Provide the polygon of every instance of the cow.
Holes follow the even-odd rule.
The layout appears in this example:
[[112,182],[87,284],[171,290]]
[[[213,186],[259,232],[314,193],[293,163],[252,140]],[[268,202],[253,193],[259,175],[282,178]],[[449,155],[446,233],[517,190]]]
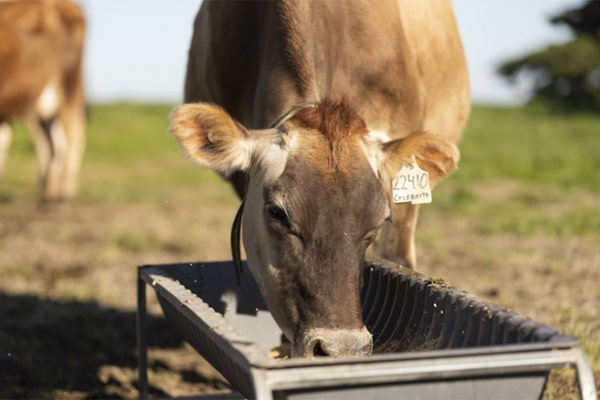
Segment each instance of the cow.
[[66,0],[48,0],[14,1],[0,1],[0,175],[4,167],[8,150],[12,137],[11,123],[18,118],[23,118],[34,142],[42,188],[42,198],[49,201],[72,198],[76,195],[82,155],[84,151],[86,116],[82,67],[82,59],[85,36],[85,19],[82,9],[76,4]]
[[243,241],[249,267],[276,322],[291,344],[293,357],[331,356],[336,357],[369,355],[374,342],[361,317],[360,293],[362,269],[367,247],[379,236],[374,246],[377,255],[415,268],[416,264],[414,236],[419,204],[394,202],[393,181],[405,167],[424,172],[429,188],[458,167],[459,152],[456,146],[470,113],[470,93],[465,57],[450,0],[395,0],[226,2],[205,0],[195,19],[185,82],[185,103],[172,111],[170,128],[188,159],[202,167],[210,168],[231,181],[237,193],[244,199],[242,214]]

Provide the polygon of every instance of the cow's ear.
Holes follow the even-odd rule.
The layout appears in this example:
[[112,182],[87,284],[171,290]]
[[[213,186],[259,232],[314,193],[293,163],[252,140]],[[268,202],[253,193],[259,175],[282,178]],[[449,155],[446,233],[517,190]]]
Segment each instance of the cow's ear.
[[229,114],[216,105],[204,103],[196,103],[194,104],[185,104],[177,108],[172,112],[170,130],[177,139],[183,151],[190,160],[202,167],[208,168],[227,176],[237,170],[245,171],[249,166],[251,158],[248,134],[245,128],[233,120]]
[[385,180],[391,180],[400,170],[404,166],[412,162],[416,162],[420,168],[428,172],[430,184],[432,188],[438,181],[452,172],[457,168],[460,155],[457,147],[451,142],[438,135],[427,133],[417,133],[402,139],[395,140],[382,144],[383,156],[379,168],[381,178]]

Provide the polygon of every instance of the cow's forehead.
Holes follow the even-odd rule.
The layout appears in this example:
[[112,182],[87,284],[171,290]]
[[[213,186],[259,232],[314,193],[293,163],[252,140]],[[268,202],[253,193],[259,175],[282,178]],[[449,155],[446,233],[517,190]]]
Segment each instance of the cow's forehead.
[[358,136],[332,141],[318,132],[298,132],[292,131],[288,133],[296,136],[284,168],[279,176],[273,182],[263,182],[263,199],[267,202],[273,202],[282,206],[292,215],[292,219],[310,230],[315,227],[315,218],[324,213],[329,221],[334,221],[336,215],[341,217],[337,224],[357,223],[356,229],[370,228],[388,213],[387,202],[383,188],[372,168],[363,149],[362,139]]
[[294,113],[289,118],[287,122],[302,129],[314,130],[333,142],[352,136],[365,136],[368,132],[367,127],[358,110],[352,105],[344,101],[336,102],[329,100],[325,100],[317,104],[314,104],[308,107],[303,107],[296,109]]
[[351,136],[334,140],[322,134],[322,132],[314,130],[294,130],[295,136],[289,149],[288,163],[293,159],[298,168],[306,168],[312,170],[317,174],[326,179],[337,179],[352,175],[361,169],[362,165],[367,162],[364,146],[363,138],[358,136]]
[[301,107],[294,110],[282,120],[276,129],[267,130],[268,134],[261,134],[256,153],[258,160],[257,164],[261,166],[261,179],[265,185],[270,185],[282,174],[287,163],[293,159],[297,168],[313,171],[323,178],[338,179],[342,176],[350,176],[357,173],[365,162],[369,163],[373,172],[377,173],[373,162],[369,144],[368,131],[364,121],[353,107],[343,102],[324,101],[318,104],[313,104],[309,107]]
[[311,165],[323,176],[347,175],[352,174],[365,159],[365,145],[368,131],[365,123],[355,108],[344,102],[333,102],[327,100],[315,106],[302,108],[296,111],[285,125],[291,137],[290,141],[289,156],[304,160],[307,165]]

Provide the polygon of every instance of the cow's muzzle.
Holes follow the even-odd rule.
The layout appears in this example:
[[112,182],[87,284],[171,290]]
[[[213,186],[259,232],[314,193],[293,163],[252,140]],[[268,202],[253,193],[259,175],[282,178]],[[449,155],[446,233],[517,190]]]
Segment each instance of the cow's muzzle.
[[308,330],[302,339],[298,341],[296,346],[293,345],[292,356],[313,358],[319,356],[344,357],[371,355],[373,346],[372,336],[366,327],[359,329],[333,329],[317,328]]

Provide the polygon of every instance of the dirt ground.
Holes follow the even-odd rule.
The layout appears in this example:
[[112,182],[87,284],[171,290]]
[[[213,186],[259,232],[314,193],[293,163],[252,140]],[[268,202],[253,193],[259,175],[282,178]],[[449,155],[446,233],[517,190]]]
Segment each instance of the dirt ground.
[[[135,343],[136,269],[137,265],[189,261],[229,259],[229,228],[236,210],[233,204],[198,206],[171,203],[111,204],[106,202],[78,201],[51,207],[41,207],[32,199],[11,198],[0,203],[0,398],[61,398],[65,399],[118,398],[130,399],[138,396]],[[425,209],[419,233],[420,271],[510,308],[567,333],[587,338],[585,344],[592,354],[598,354],[600,321],[600,253],[598,240],[588,238],[518,237],[506,235],[480,235],[467,220],[430,214]],[[180,396],[231,391],[229,384],[191,349],[177,338],[163,319],[153,294],[150,298],[150,379],[152,396]],[[572,375],[561,373],[553,377],[554,388],[545,398],[574,398]]]

